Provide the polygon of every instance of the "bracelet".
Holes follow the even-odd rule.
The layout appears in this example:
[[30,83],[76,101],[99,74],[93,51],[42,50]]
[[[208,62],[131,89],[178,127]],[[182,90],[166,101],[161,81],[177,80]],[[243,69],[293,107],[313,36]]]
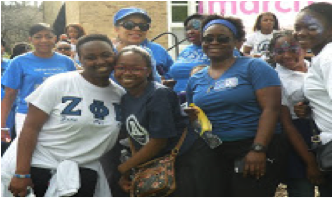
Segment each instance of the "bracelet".
[[1,131],[10,131],[10,128],[1,128]]
[[18,174],[14,174],[14,177],[19,178],[31,178],[31,175],[29,174],[24,175]]

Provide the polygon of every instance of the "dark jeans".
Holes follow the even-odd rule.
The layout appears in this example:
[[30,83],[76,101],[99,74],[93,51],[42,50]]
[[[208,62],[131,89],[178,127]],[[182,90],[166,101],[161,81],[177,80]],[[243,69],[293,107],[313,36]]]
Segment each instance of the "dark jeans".
[[314,197],[315,195],[315,186],[306,178],[289,178],[287,182],[286,181],[287,186],[287,190],[289,198],[290,197]]
[[319,189],[320,197],[332,197],[332,171],[328,172],[326,172],[324,173],[325,183],[319,186]]
[[[71,197],[92,197],[94,194],[97,181],[97,172],[93,170],[86,168],[79,168],[80,177],[80,181],[81,183],[80,188],[76,194]],[[32,167],[31,170],[31,175],[32,181],[34,185],[33,189],[36,196],[37,197],[43,197],[46,192],[49,185],[49,182],[52,176],[51,174],[51,170],[49,169],[40,168]]]
[[253,142],[253,138],[237,141],[229,142],[225,142],[215,150],[219,156],[219,162],[220,168],[222,172],[220,176],[221,180],[220,183],[221,197],[274,197],[276,189],[278,185],[281,181],[286,170],[286,161],[283,156],[286,152],[283,143],[283,139],[281,135],[275,135],[272,139],[268,147],[267,155],[267,159],[273,160],[273,163],[267,162],[266,167],[266,174],[262,177],[259,180],[252,176],[244,177],[242,173],[235,173],[234,166],[235,160],[243,158],[248,152]]

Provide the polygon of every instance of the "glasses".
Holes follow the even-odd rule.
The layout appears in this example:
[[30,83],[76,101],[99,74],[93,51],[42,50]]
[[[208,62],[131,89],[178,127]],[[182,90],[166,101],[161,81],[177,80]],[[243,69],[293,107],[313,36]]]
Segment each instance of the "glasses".
[[70,51],[72,49],[69,47],[62,47],[64,48],[60,47],[56,49],[59,51]]
[[135,23],[132,21],[125,21],[119,24],[120,25],[126,29],[129,30],[131,30],[138,26],[141,31],[145,31],[149,30],[150,26],[150,24],[148,23]]
[[114,68],[115,72],[119,73],[121,74],[126,72],[124,71],[127,71],[131,73],[132,74],[141,74],[141,72],[148,69],[147,67],[131,67],[119,66],[115,66]]
[[206,36],[202,38],[202,41],[206,43],[211,43],[215,40],[219,43],[228,43],[232,40],[231,39],[230,37],[219,35],[221,36],[214,37],[210,36]]
[[295,54],[299,53],[301,48],[299,47],[301,46],[290,46],[292,47],[284,48],[275,48],[274,50],[274,54],[277,55],[281,55],[285,53],[286,52],[297,53]]

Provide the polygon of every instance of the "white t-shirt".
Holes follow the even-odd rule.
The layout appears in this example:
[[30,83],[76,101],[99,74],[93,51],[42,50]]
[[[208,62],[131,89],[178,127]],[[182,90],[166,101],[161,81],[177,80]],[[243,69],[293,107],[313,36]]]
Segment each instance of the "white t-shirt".
[[277,30],[272,30],[274,31],[270,34],[262,34],[260,30],[258,30],[248,36],[246,41],[244,44],[244,45],[252,48],[250,55],[261,54],[261,52],[268,51],[270,42],[273,37],[273,33],[277,32],[275,31]]
[[32,104],[50,115],[49,119],[43,126],[39,134],[37,143],[32,160],[32,165],[43,168],[55,168],[53,167],[45,167],[49,159],[61,161],[66,160],[72,160],[79,164],[79,166],[85,167],[84,164],[92,163],[97,160],[114,146],[120,129],[120,101],[122,96],[125,92],[123,88],[111,81],[110,85],[104,88],[98,87],[85,80],[79,72],[76,71],[53,76],[47,79],[39,88],[26,98],[27,102]]
[[313,119],[322,133],[320,135],[323,143],[329,142],[332,138],[332,43],[328,43],[322,50],[318,55],[312,58],[312,62],[305,79],[304,88],[304,93],[306,97],[310,102],[310,106],[312,110]]
[[[298,118],[294,111],[294,107],[298,102],[302,102],[306,99],[305,98],[303,90],[304,80],[306,75],[307,74],[299,71],[294,71],[286,68],[280,65],[281,64],[276,64],[276,66],[275,70],[277,71],[281,81],[282,85],[282,105],[286,106],[289,108],[292,119],[298,119]],[[308,68],[310,63],[306,60],[304,60],[307,68]]]

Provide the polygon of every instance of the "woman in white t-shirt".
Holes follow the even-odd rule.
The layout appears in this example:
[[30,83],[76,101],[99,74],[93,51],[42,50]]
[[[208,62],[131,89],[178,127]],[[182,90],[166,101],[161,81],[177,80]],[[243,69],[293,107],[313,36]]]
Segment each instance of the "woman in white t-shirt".
[[[2,159],[2,167],[1,171],[3,190],[9,189],[12,194],[1,194],[6,197],[12,195],[23,197],[27,195],[27,187],[31,187],[37,197],[46,196],[56,197],[67,196],[74,196],[85,197],[100,196],[107,197],[111,196],[107,182],[98,160],[101,156],[112,148],[116,141],[120,129],[119,106],[121,96],[125,93],[124,89],[109,79],[109,75],[113,69],[115,61],[115,55],[111,41],[104,35],[95,34],[82,37],[78,40],[77,47],[83,70],[60,74],[49,78],[34,92],[25,99],[29,104],[29,111],[20,137],[15,140]],[[17,154],[17,164],[15,159]]]
[[274,34],[269,47],[270,53],[276,64],[276,71],[278,72],[282,86],[282,104],[280,116],[280,120],[282,124],[284,132],[289,141],[290,145],[287,158],[288,158],[287,175],[285,182],[287,185],[288,196],[293,197],[315,197],[315,185],[321,184],[322,180],[321,174],[319,170],[313,153],[307,151],[311,148],[311,136],[312,134],[309,119],[298,118],[294,113],[293,106],[299,102],[305,100],[303,89],[304,79],[310,63],[304,59],[305,50],[302,50],[299,44],[294,38],[291,30],[285,30]]
[[[303,49],[311,49],[311,50],[315,56],[311,59],[311,65],[305,78],[304,85],[304,96],[308,99],[311,110],[311,115],[320,132],[320,138],[323,144],[326,144],[332,141],[332,4],[330,3],[323,2],[319,3],[314,3],[302,9],[296,18],[294,26],[295,32],[295,36]],[[319,187],[320,192],[320,196],[332,197],[332,172],[329,171],[325,173],[325,183]],[[305,105],[301,103],[294,107],[298,116],[303,116],[299,112],[300,109],[305,109]]]
[[254,33],[250,34],[247,38],[243,48],[243,53],[247,56],[260,57],[265,54],[268,50],[269,43],[272,38],[275,31],[280,29],[279,27],[279,23],[277,18],[274,13],[268,12],[264,12],[259,15],[256,20],[255,24],[253,28]]

